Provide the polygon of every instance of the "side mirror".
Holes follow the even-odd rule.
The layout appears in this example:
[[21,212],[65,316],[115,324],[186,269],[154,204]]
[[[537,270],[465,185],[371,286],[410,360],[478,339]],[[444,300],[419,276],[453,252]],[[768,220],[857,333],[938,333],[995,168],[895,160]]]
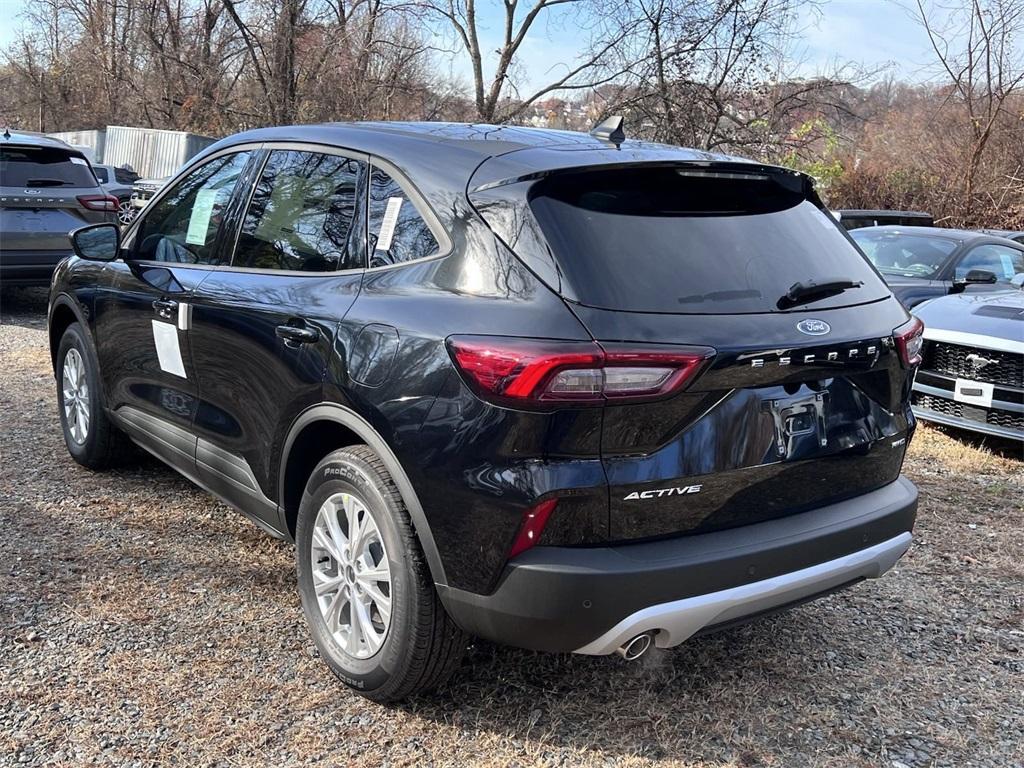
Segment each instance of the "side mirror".
[[950,293],[962,293],[968,285],[991,285],[997,283],[997,276],[993,272],[982,269],[970,269],[964,278],[954,278]]
[[995,284],[997,281],[997,276],[993,272],[982,269],[970,269],[964,279],[965,284]]
[[113,261],[119,256],[121,235],[120,229],[116,224],[108,223],[101,223],[83,227],[75,230],[70,235],[71,243],[76,254],[81,258],[94,261]]

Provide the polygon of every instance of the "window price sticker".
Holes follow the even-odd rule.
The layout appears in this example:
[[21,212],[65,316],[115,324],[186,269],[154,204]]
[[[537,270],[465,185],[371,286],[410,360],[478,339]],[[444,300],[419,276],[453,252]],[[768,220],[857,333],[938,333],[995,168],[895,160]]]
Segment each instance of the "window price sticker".
[[390,249],[393,237],[397,224],[399,215],[404,199],[401,197],[389,197],[387,203],[375,249],[386,251]]

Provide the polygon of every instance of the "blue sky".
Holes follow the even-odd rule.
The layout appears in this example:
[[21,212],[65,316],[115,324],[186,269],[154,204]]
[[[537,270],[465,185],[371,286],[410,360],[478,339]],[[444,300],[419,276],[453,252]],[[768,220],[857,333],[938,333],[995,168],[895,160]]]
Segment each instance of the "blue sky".
[[[808,12],[798,21],[801,32],[800,54],[803,75],[813,74],[833,61],[851,61],[872,68],[891,64],[897,75],[910,80],[924,80],[931,52],[924,33],[893,0],[824,0],[818,12]],[[526,88],[548,82],[574,60],[585,40],[572,26],[571,13],[568,18],[538,27],[525,43],[523,77]],[[25,0],[0,0],[0,48],[10,43],[21,25],[17,17],[27,4]],[[482,11],[486,5],[487,13],[480,13],[487,27],[483,32],[483,48],[490,51],[497,47],[500,28],[497,0],[479,0]],[[468,83],[468,67],[459,59],[451,63],[452,72]]]

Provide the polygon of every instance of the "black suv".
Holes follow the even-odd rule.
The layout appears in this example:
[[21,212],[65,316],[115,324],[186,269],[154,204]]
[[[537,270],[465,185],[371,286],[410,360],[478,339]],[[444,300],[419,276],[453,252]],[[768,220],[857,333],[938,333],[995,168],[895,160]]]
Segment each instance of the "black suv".
[[49,328],[65,442],[76,461],[97,470],[115,461],[128,438],[241,511],[273,535],[295,540],[299,589],[311,632],[324,659],[342,680],[371,698],[391,701],[436,685],[455,669],[469,634],[531,649],[638,657],[651,645],[673,647],[693,635],[795,604],[887,571],[909,547],[918,494],[899,473],[914,425],[908,397],[922,332],[822,205],[807,176],[788,170],[679,148],[544,130],[441,124],[355,124],[260,129],[225,139],[196,158],[162,189],[121,237],[117,226],[87,226],[72,235],[77,254],[57,271],[51,292]]

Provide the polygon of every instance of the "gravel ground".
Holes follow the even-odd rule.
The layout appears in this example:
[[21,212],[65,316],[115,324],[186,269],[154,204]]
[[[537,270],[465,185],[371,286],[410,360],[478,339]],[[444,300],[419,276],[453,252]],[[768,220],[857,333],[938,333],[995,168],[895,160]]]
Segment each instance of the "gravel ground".
[[989,448],[922,427],[905,468],[922,492],[916,544],[893,573],[780,616],[645,656],[642,661],[537,654],[477,643],[449,687],[394,709],[368,703],[332,679],[303,628],[290,546],[274,540],[179,476],[151,460],[102,475],[74,465],[61,442],[45,336],[45,293],[5,291],[0,330],[0,602],[0,765],[294,765],[312,762],[331,765],[856,766],[1024,766],[1024,468],[1017,445]]

